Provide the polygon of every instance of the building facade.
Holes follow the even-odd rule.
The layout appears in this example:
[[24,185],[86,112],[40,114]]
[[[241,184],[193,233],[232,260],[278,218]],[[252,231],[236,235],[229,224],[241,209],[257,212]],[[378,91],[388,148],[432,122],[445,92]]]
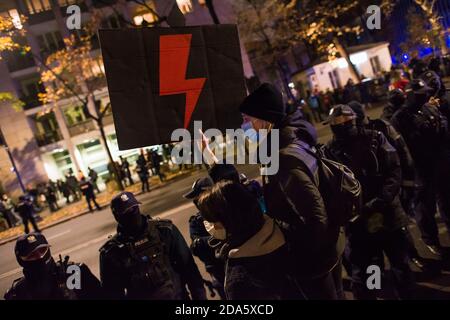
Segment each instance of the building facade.
[[[65,21],[67,17],[66,11],[68,6],[75,4],[81,8],[83,24],[90,20],[89,8],[93,6],[101,9],[105,19],[102,23],[102,28],[119,28],[124,25],[119,15],[130,21],[153,20],[152,14],[132,1],[118,0],[114,8],[103,3],[106,1],[86,0],[7,0],[0,3],[0,14],[9,14],[14,10],[27,18],[23,25],[26,30],[26,42],[31,48],[31,54],[22,55],[16,52],[4,54],[0,62],[0,92],[11,92],[25,104],[22,110],[17,110],[7,103],[0,104],[0,127],[9,146],[25,186],[41,182],[63,178],[66,172],[71,170],[75,173],[81,171],[86,175],[88,167],[97,171],[101,177],[107,175],[108,157],[96,123],[85,114],[81,105],[75,97],[65,99],[58,102],[56,107],[43,105],[39,102],[38,93],[44,91],[44,86],[40,80],[38,59],[43,60],[50,54],[64,47],[64,38],[77,31],[68,30]],[[0,149],[0,181],[4,190],[16,194],[20,192],[19,185],[6,151]],[[121,155],[125,157],[135,157],[139,150],[118,151],[112,114],[107,114],[104,120],[107,141],[115,161]],[[185,15],[188,25],[212,24],[212,20],[207,9],[194,2],[194,11]],[[234,23],[234,14],[229,1],[216,1],[216,11],[222,23]],[[175,2],[165,0],[153,1],[147,0],[147,5],[154,7],[160,16],[165,16]],[[108,91],[105,83],[94,92],[94,104],[105,104],[109,102]],[[100,49],[96,42],[91,53],[92,60],[98,62],[98,68],[103,68],[100,57]],[[88,105],[89,111],[95,113],[95,105]],[[246,65],[246,73],[252,72],[247,60]]]

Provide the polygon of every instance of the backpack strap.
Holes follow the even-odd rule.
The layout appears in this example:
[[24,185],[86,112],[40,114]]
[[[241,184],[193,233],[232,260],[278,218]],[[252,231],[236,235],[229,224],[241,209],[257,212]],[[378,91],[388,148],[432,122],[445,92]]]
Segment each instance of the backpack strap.
[[[288,145],[281,153],[294,158],[301,162],[308,170],[309,175],[311,179],[317,187],[319,184],[318,171],[320,164],[320,158],[315,152],[311,150],[311,148],[308,144],[304,142],[299,140]],[[302,157],[299,157],[301,153]]]

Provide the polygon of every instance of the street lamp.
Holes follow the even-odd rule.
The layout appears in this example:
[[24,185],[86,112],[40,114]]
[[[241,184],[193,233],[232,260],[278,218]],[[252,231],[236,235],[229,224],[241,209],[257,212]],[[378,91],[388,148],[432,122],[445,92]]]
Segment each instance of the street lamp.
[[6,141],[0,127],[0,146],[3,146],[7,153],[11,163],[13,167],[13,169],[17,177],[21,190],[25,193],[25,191],[26,191],[19,172],[18,170],[11,152]]

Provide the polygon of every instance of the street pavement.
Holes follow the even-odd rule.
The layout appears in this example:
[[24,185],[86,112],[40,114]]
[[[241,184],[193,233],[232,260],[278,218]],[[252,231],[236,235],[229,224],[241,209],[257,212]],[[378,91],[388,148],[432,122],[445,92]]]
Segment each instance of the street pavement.
[[[44,230],[43,232],[51,245],[51,250],[54,257],[69,255],[72,261],[84,263],[89,266],[95,275],[99,277],[99,249],[107,240],[109,236],[115,234],[116,223],[109,208],[90,214],[84,215],[69,221]],[[195,180],[206,175],[206,171],[204,169],[194,173],[187,178],[173,182],[163,187],[137,197],[142,204],[141,211],[146,214],[163,219],[170,219],[179,228],[186,240],[190,244],[188,220],[197,211],[192,203],[183,198],[183,194],[189,191]],[[0,246],[0,297],[3,298],[3,294],[11,285],[13,281],[21,276],[21,267],[17,264],[14,254],[14,241]],[[259,169],[255,164],[245,166],[238,166],[240,172],[244,172],[250,177],[256,177],[259,173]],[[197,259],[197,263],[204,278],[209,279],[202,264]]]
[[[99,249],[115,231],[116,224],[109,207],[91,214],[84,215],[47,229],[43,232],[52,246],[51,250],[54,257],[69,255],[72,261],[85,263],[89,266],[95,275],[99,277]],[[149,215],[172,220],[182,233],[190,245],[188,222],[190,216],[196,213],[196,208],[181,196],[191,188],[192,183],[198,178],[206,175],[205,169],[195,172],[190,176],[171,183],[153,191],[138,196],[138,200],[142,203],[142,212]],[[419,294],[420,298],[437,299],[450,299],[450,266],[438,262],[430,256],[419,237],[416,227],[412,229],[415,240],[421,254],[429,259],[436,269],[440,268],[441,272],[427,274],[415,272],[420,286]],[[13,281],[21,276],[21,270],[15,259],[14,252],[14,241],[0,246],[0,297],[3,298],[3,293],[9,288]],[[238,170],[245,173],[251,178],[259,177],[259,171],[257,165],[247,165],[245,166],[238,166]],[[332,136],[328,127],[318,123],[317,128],[320,142],[324,143]],[[441,223],[439,231],[444,245],[450,245],[450,241],[446,230]],[[381,113],[380,107],[368,110],[369,116],[375,118]],[[196,261],[204,278],[208,278],[202,264]],[[346,296],[351,298],[348,288],[348,281],[346,281]],[[390,298],[388,289],[385,298]]]

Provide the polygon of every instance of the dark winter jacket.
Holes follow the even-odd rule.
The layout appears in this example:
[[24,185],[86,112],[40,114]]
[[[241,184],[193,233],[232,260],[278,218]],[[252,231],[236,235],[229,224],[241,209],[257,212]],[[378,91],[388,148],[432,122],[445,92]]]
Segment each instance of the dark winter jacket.
[[430,168],[435,167],[438,161],[446,150],[446,145],[445,143],[448,132],[448,126],[447,119],[441,114],[437,108],[427,104],[418,107],[411,104],[397,111],[393,116],[391,123],[399,133],[403,136],[418,170],[423,174]]
[[[202,300],[207,299],[201,275],[186,242],[177,227],[170,220],[155,220],[145,217],[143,229],[139,236],[133,236],[126,234],[119,225],[116,235],[105,244],[100,250],[100,273],[102,285],[111,298],[117,299],[182,300],[187,299],[187,286],[194,300]],[[148,282],[149,275],[151,280],[157,280],[164,283],[156,284],[157,292],[151,292],[146,287],[142,287],[144,282]],[[148,249],[147,247],[150,243],[156,244]],[[162,244],[162,251],[158,249]],[[159,261],[157,265],[155,263],[157,259]]]
[[399,157],[401,167],[402,175],[402,187],[413,187],[419,184],[416,178],[414,162],[412,158],[408,147],[404,139],[398,132],[387,120],[381,119],[369,120],[368,128],[382,132],[385,136],[387,140],[396,150]]
[[28,201],[22,201],[17,205],[16,210],[19,214],[22,219],[33,216],[34,211],[32,203]]
[[94,188],[92,182],[89,180],[82,180],[79,185],[79,187],[83,195],[87,198],[95,198]]
[[399,195],[401,183],[401,171],[400,162],[396,151],[389,143],[381,132],[367,129],[359,128],[358,133],[354,136],[343,141],[334,139],[328,143],[325,149],[327,157],[331,159],[344,164],[352,170],[362,186],[363,206],[362,213],[365,218],[373,218],[375,214],[382,214],[382,221],[380,221],[380,225],[391,230],[400,228],[407,224],[407,219],[399,200]]
[[[36,283],[28,281],[26,277],[22,277],[14,281],[12,287],[6,292],[4,296],[6,300],[94,300],[103,299],[104,297],[99,280],[94,276],[89,268],[84,264],[76,264],[72,262],[65,264],[60,262],[56,262],[55,266],[52,270],[48,278],[45,282]],[[67,280],[71,273],[66,272],[68,266],[77,265],[80,270],[81,280],[80,289],[67,289]]]
[[272,218],[265,216],[265,222],[261,230],[239,247],[231,249],[228,254],[226,269],[225,290],[228,300],[267,300],[300,299],[300,292],[295,287],[288,276],[291,272],[292,263],[289,257],[289,252],[283,234]]
[[322,275],[331,270],[336,264],[343,250],[343,239],[339,226],[329,223],[323,199],[317,187],[317,181],[313,181],[312,176],[317,177],[317,160],[306,152],[300,153],[294,157],[285,152],[291,143],[301,143],[307,148],[317,144],[317,135],[314,127],[302,118],[301,112],[295,112],[290,115],[276,128],[280,130],[280,164],[278,173],[267,176],[264,191],[268,214],[284,222],[287,232],[288,241],[296,259],[296,268],[300,277],[309,278]]
[[198,213],[190,217],[189,223],[189,227],[190,235],[192,242],[190,247],[192,252],[194,256],[198,257],[205,265],[206,271],[212,274],[219,280],[223,281],[224,277],[224,262],[220,259],[216,258],[215,254],[215,250],[208,243],[211,238],[211,236],[207,231],[204,225],[204,220],[202,216]]
[[391,119],[393,115],[399,108],[390,103],[388,103],[384,108],[382,114],[380,118],[386,121],[391,121]]

